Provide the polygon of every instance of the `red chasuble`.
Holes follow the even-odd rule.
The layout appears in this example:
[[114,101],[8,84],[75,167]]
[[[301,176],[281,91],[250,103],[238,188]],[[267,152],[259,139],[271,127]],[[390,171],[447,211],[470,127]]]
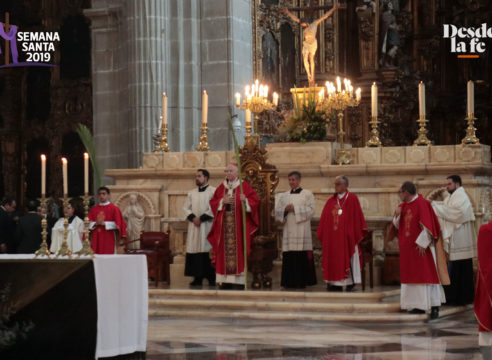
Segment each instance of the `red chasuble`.
[[111,202],[107,205],[102,205],[98,204],[91,208],[88,216],[90,222],[95,222],[100,217],[106,222],[114,222],[118,229],[112,230],[106,230],[105,225],[96,225],[92,231],[92,248],[96,254],[115,254],[115,240],[119,240],[119,236],[126,237],[126,224],[119,208]]
[[408,284],[438,284],[440,283],[435,263],[429,246],[426,249],[425,255],[420,255],[416,242],[417,238],[424,228],[428,230],[429,236],[433,239],[438,239],[441,230],[438,219],[429,201],[419,195],[413,202],[400,204],[401,212],[399,223],[398,235],[400,254],[400,277],[401,283]]
[[479,331],[484,332],[488,332],[492,331],[492,222],[487,223],[489,224],[482,225],[479,231],[477,243],[478,257],[478,264],[476,290],[474,304],[474,309],[475,315],[479,324]]
[[363,213],[356,195],[347,191],[346,195],[341,199],[337,199],[338,194],[334,194],[326,203],[322,212],[316,235],[322,244],[322,257],[323,277],[325,281],[341,281],[347,278],[350,268],[350,261],[355,252],[355,248],[363,238],[367,230],[366,224]]
[[[240,196],[240,187],[238,186],[234,189],[235,203],[228,206],[224,203],[221,210],[219,210],[220,202],[228,191],[222,182],[216,190],[210,202],[211,209],[214,216],[213,224],[207,238],[212,247],[215,258],[214,260],[217,274],[228,275],[238,275],[244,272],[244,258],[242,214]],[[251,248],[251,239],[259,224],[258,217],[258,206],[259,202],[257,194],[248,183],[243,182],[243,190],[246,197],[251,208],[251,212],[246,212],[247,251],[249,255]]]

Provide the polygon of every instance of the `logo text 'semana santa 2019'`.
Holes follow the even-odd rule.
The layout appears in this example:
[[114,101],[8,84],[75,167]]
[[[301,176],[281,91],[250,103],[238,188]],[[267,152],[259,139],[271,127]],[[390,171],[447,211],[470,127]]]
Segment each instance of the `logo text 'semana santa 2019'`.
[[482,23],[479,27],[461,27],[451,24],[443,24],[443,38],[450,39],[450,49],[451,53],[456,53],[458,58],[477,58],[486,51],[486,41],[488,38],[492,38],[492,27],[489,28],[486,23]]
[[[0,68],[23,66],[58,66],[52,63],[54,57],[55,47],[55,43],[60,41],[59,32],[26,32],[20,31],[17,25],[10,24],[9,13],[5,13],[5,22],[0,22],[0,54],[4,55],[3,65],[0,65]],[[2,63],[0,56],[0,64]]]

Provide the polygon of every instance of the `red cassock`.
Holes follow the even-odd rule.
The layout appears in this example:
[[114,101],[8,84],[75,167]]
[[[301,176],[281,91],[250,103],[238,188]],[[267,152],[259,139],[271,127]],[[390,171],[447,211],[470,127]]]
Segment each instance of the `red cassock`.
[[420,195],[410,203],[405,202],[399,205],[401,208],[401,213],[399,222],[398,235],[400,255],[400,277],[401,283],[408,284],[440,284],[435,262],[429,246],[426,249],[425,255],[420,255],[416,242],[417,238],[424,228],[428,230],[429,235],[434,239],[438,239],[441,231],[438,219],[429,201],[428,201]]
[[114,222],[118,228],[114,230],[106,230],[105,225],[96,225],[92,231],[92,242],[91,244],[92,248],[96,254],[115,254],[115,240],[119,239],[118,234],[122,237],[126,237],[126,224],[119,208],[112,203],[105,205],[98,204],[91,208],[88,216],[90,222],[96,222],[99,216],[106,222]]
[[[219,210],[220,201],[224,198],[227,190],[223,182],[216,190],[210,202],[211,209],[214,216],[213,224],[207,238],[212,247],[215,257],[216,274],[229,275],[237,275],[244,272],[244,256],[242,214],[240,196],[240,187],[238,186],[234,189],[235,203],[230,212],[226,211],[226,204]],[[246,224],[247,244],[248,256],[251,249],[251,239],[259,224],[258,217],[258,206],[259,202],[257,194],[248,183],[242,182],[243,190],[246,197],[251,208],[251,212],[246,212]]]
[[479,324],[479,332],[488,332],[492,331],[492,222],[487,223],[489,224],[482,225],[479,231],[477,243],[478,257],[478,264],[476,290],[474,304],[474,309],[475,315]]
[[[349,192],[348,191],[342,199],[338,199],[338,194],[334,194],[326,203],[322,212],[316,235],[322,244],[322,257],[323,277],[325,281],[341,281],[347,278],[350,268],[350,261],[355,252],[355,248],[363,238],[367,230],[365,219],[358,199],[356,195]],[[338,210],[342,210],[341,215]]]

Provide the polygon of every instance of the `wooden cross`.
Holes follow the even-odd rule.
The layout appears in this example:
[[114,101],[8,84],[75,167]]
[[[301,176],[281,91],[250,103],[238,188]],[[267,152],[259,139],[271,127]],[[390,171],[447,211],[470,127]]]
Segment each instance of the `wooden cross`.
[[[296,7],[286,8],[290,11],[299,11],[297,12],[304,11],[309,12],[311,13],[317,10],[328,10],[330,9],[338,3],[338,0],[334,0],[334,2],[332,6],[324,5],[311,6],[311,0],[308,1],[308,6],[304,7]],[[338,10],[342,9],[346,9],[346,5],[341,5]]]
[[[9,65],[10,57],[10,41],[5,39],[5,65]],[[5,15],[4,31],[7,35],[8,34],[11,28],[11,26],[9,22],[9,12],[6,12]]]

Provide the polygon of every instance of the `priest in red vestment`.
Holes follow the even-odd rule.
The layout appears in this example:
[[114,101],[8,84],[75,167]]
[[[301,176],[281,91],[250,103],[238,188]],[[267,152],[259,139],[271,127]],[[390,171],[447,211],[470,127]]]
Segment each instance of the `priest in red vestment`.
[[424,313],[431,309],[431,319],[437,318],[439,314],[439,306],[446,301],[442,284],[450,283],[446,268],[443,273],[438,271],[437,260],[444,252],[442,241],[438,242],[441,231],[438,219],[429,201],[417,194],[416,185],[408,181],[402,184],[398,192],[402,203],[396,208],[392,223],[398,231],[398,236],[400,255],[401,307],[404,311],[409,309],[411,313]]
[[247,247],[248,255],[251,249],[251,239],[259,224],[258,217],[258,197],[256,193],[248,183],[242,182],[244,195],[240,193],[237,164],[231,163],[226,168],[226,178],[222,184],[218,186],[210,202],[210,206],[214,217],[212,227],[207,238],[212,247],[216,271],[216,281],[222,289],[244,289],[244,260],[243,231],[241,201],[245,201],[246,213],[246,225]]
[[488,352],[491,353],[490,348],[492,345],[492,221],[487,224],[482,225],[479,231],[477,243],[478,257],[478,265],[476,285],[476,291],[474,303],[474,309],[475,315],[479,324],[479,345],[489,347]]
[[92,240],[91,242],[92,248],[96,254],[115,254],[118,246],[120,238],[126,238],[126,224],[120,210],[117,206],[110,202],[110,190],[106,187],[100,187],[98,190],[98,195],[99,203],[90,209],[88,216],[89,220],[89,229],[91,230]]
[[359,244],[367,232],[367,228],[363,213],[356,195],[348,191],[349,180],[342,175],[335,178],[335,194],[329,198],[323,209],[317,231],[317,236],[322,245],[322,259],[323,277],[326,283],[328,291],[342,291],[344,285],[347,291],[353,291],[356,283],[361,283],[361,262]]

